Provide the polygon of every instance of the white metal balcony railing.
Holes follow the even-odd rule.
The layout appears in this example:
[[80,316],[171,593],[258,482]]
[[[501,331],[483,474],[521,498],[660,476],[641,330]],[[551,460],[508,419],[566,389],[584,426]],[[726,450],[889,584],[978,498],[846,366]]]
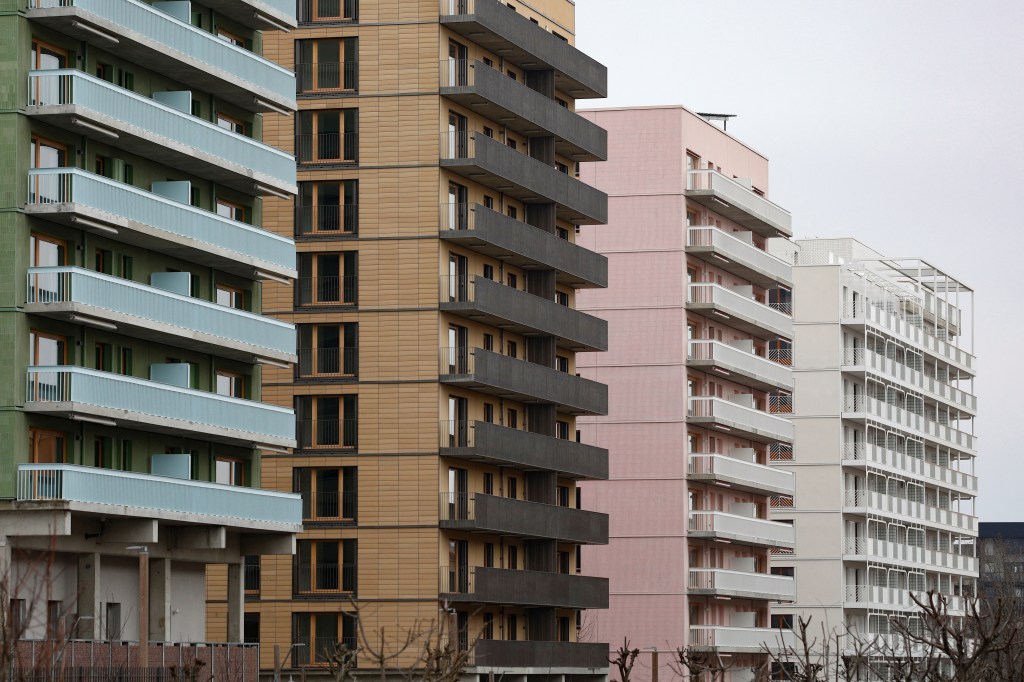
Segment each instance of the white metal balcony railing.
[[[723,205],[715,210],[738,222],[750,223],[742,217],[734,215],[730,209],[737,210],[753,219],[754,223],[747,226],[756,227],[767,236],[792,236],[790,212],[775,204],[763,196],[758,194],[748,185],[710,169],[687,171],[687,192],[710,192],[712,196],[722,201]],[[765,231],[764,227],[771,228]]]
[[977,574],[979,567],[978,557],[935,549],[916,546],[879,539],[863,538],[846,538],[844,548],[844,556],[862,556],[871,560],[897,562],[938,569],[943,568]]
[[114,120],[126,129],[136,131],[147,139],[156,138],[165,143],[175,145],[182,153],[215,159],[220,164],[231,168],[244,179],[251,183],[253,174],[265,181],[294,190],[296,173],[294,158],[283,151],[126,89],[76,69],[47,70],[29,72],[29,105],[39,107],[74,105]]
[[[244,84],[244,89],[270,92],[280,100],[293,103],[295,95],[294,73],[255,53],[190,24],[140,0],[30,0],[30,9],[41,10],[72,7],[99,18],[109,25],[116,26],[137,41],[155,43],[162,53],[187,62],[201,62],[208,70],[221,73],[225,81]],[[294,10],[293,4],[288,11],[290,15]]]
[[714,648],[725,651],[731,650],[761,652],[766,648],[773,650],[796,646],[796,638],[792,630],[766,628],[734,627],[714,625],[691,625],[689,629],[689,645],[694,648]]
[[718,454],[690,453],[688,463],[688,472],[689,476],[711,477],[738,483],[748,488],[777,493],[793,495],[795,485],[793,473],[785,470]]
[[792,265],[782,260],[753,244],[716,227],[702,226],[687,228],[687,247],[698,252],[709,251],[714,254],[719,254],[731,263],[718,263],[722,268],[729,269],[735,264],[760,275],[759,279],[780,283],[790,286],[792,282]]
[[69,366],[40,366],[27,368],[26,406],[36,403],[68,403],[67,412],[83,413],[91,406],[125,415],[124,419],[143,423],[153,419],[165,419],[190,430],[234,433],[241,440],[278,443],[291,447],[295,445],[295,423],[293,411],[273,405],[150,381],[86,368]]
[[75,168],[48,168],[29,171],[29,185],[27,201],[28,206],[51,207],[56,204],[75,204],[136,224],[150,227],[174,245],[169,250],[176,253],[176,246],[183,241],[193,241],[255,261],[273,272],[293,276],[295,268],[294,242],[271,232],[122,183]]
[[790,367],[719,341],[697,339],[688,341],[688,361],[711,362],[723,368],[774,386],[791,390],[794,383]]
[[[912,595],[927,603],[927,592],[905,588],[868,585],[845,585],[844,606],[859,608],[898,610],[916,610],[918,607],[913,600]],[[950,614],[962,613],[964,609],[964,598],[953,595],[944,595],[947,600],[947,609]]]
[[282,354],[295,355],[295,329],[293,325],[274,319],[82,268],[64,267],[28,268],[27,303],[35,304],[75,303],[98,308],[138,319],[140,324],[155,323],[177,329],[180,335],[205,334]]
[[926,332],[924,328],[914,324],[892,311],[886,310],[885,307],[862,301],[855,305],[848,303],[844,305],[842,318],[846,321],[860,321],[872,324],[881,328],[901,341],[924,349],[936,358],[947,361],[962,368],[973,375],[975,370],[976,360],[974,355],[943,339],[938,338]]
[[846,509],[864,508],[872,511],[951,528],[961,532],[973,534],[977,532],[977,517],[965,513],[933,506],[924,503],[869,490],[844,490],[843,504]]
[[711,306],[727,317],[735,317],[767,332],[772,336],[792,337],[792,326],[793,322],[789,303],[777,304],[778,308],[764,304],[751,297],[714,283],[693,283],[688,286],[688,304]]
[[842,412],[848,414],[864,414],[887,422],[898,427],[914,431],[953,448],[971,451],[976,450],[976,439],[973,435],[932,420],[921,414],[917,414],[906,409],[869,396],[857,394],[848,394],[843,396]]
[[777,441],[793,442],[794,437],[794,428],[792,422],[781,417],[717,397],[697,396],[688,398],[688,418],[707,420],[733,430]]
[[776,601],[793,600],[795,596],[795,581],[792,577],[752,572],[719,569],[691,568],[689,572],[688,590],[712,593],[720,593],[724,595],[742,595]]
[[83,466],[63,464],[19,464],[17,475],[17,499],[26,501],[59,500],[197,515],[220,517],[256,522],[297,526],[302,524],[302,499],[300,495],[250,488]]
[[895,379],[936,399],[944,401],[972,413],[976,412],[977,400],[974,395],[953,386],[934,377],[928,376],[923,372],[864,348],[842,347],[843,367],[863,367]]
[[954,487],[975,493],[978,489],[977,476],[927,461],[922,458],[866,443],[843,443],[843,459],[848,462],[871,463],[898,473],[905,473],[920,478],[933,485]]
[[734,538],[738,542],[748,541],[757,544],[785,547],[794,545],[794,529],[792,525],[778,522],[719,511],[690,511],[688,529],[691,535],[720,536],[727,538]]

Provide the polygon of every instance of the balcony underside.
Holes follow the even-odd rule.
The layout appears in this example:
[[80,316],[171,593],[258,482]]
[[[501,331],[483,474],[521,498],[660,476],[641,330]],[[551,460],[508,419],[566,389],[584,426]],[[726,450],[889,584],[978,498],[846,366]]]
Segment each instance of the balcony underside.
[[[789,369],[784,366],[750,355],[750,358],[743,358],[743,364],[731,362],[725,358],[700,359],[696,358],[687,358],[686,367],[699,369],[718,374],[735,383],[768,392],[778,389],[791,392],[795,387]],[[784,374],[790,375],[784,378],[771,375]]]
[[[294,94],[288,96],[271,88],[245,81],[218,65],[204,62],[189,54],[174,50],[148,36],[133,31],[111,20],[79,7],[65,6],[61,7],[28,10],[27,17],[33,21],[87,43],[107,42],[97,38],[97,30],[117,39],[109,44],[111,49],[123,60],[146,65],[150,69],[170,79],[196,88],[249,111],[268,112],[277,109],[293,111],[297,108]],[[268,74],[276,70],[272,65],[261,61]],[[220,40],[217,36],[210,34],[209,40]],[[272,104],[273,108],[262,104],[260,100]],[[253,54],[254,61],[260,59]]]
[[587,608],[608,609],[608,579],[604,578],[547,572],[478,567],[474,569],[472,593],[442,593],[443,598],[451,602],[483,604],[497,604],[528,607]]
[[249,27],[266,31],[295,29],[298,24],[295,14],[295,9],[294,5],[287,9],[277,6],[273,3],[259,0],[204,0],[203,4],[213,10]]
[[768,289],[774,288],[781,284],[787,287],[793,287],[792,274],[785,272],[790,267],[784,263],[775,263],[773,258],[767,254],[756,253],[756,247],[750,246],[751,258],[744,257],[738,250],[741,246],[737,245],[729,251],[714,244],[709,245],[686,245],[685,253],[697,256],[711,263],[716,267],[735,275],[757,286]]
[[[112,146],[193,175],[201,177],[250,195],[268,194],[257,186],[267,187],[279,193],[296,194],[297,188],[296,184],[263,173],[259,173],[239,163],[215,156],[191,145],[185,140],[174,140],[156,136],[146,130],[129,125],[115,117],[75,104],[31,106],[26,109],[26,114],[51,125],[65,129],[77,134],[90,131],[82,129],[77,120],[110,132],[113,136],[102,135],[104,142]],[[238,139],[239,148],[243,148],[247,142]]]
[[[687,199],[691,200],[736,223],[760,235],[768,238],[792,236],[792,229],[788,221],[777,221],[758,209],[758,204],[765,205],[767,201],[746,190],[732,191],[727,194],[717,189],[688,189],[685,193]],[[741,201],[749,205],[740,205]]]
[[608,544],[608,515],[595,512],[488,495],[476,494],[473,501],[473,518],[458,520],[442,520],[439,525],[444,529],[531,538],[551,539],[576,544]]
[[766,443],[782,442],[793,443],[793,436],[791,432],[774,431],[759,427],[741,420],[735,420],[718,416],[687,416],[687,424],[721,431],[727,433],[731,436],[757,442]]
[[723,324],[765,340],[769,340],[779,337],[791,339],[793,335],[792,320],[764,305],[765,311],[757,310],[764,315],[765,319],[759,319],[734,308],[727,302],[712,302],[708,303],[691,301],[686,304],[687,310],[706,316],[713,320],[721,319]]

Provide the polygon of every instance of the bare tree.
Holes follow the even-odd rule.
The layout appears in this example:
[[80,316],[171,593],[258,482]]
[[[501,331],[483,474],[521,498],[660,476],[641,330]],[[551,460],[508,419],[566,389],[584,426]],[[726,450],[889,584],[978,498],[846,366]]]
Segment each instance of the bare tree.
[[609,662],[617,669],[620,682],[629,682],[632,670],[635,664],[636,659],[641,651],[637,648],[631,649],[628,638],[624,638],[623,644],[616,649],[614,657],[609,658]]

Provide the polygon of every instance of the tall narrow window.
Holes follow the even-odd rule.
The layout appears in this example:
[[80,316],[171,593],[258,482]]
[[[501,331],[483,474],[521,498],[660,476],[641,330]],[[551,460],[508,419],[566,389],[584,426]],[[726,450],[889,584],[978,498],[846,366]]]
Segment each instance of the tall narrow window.
[[318,379],[355,376],[358,371],[358,323],[344,323],[337,324],[298,325],[299,361],[296,366],[297,378]]
[[325,254],[301,253],[298,257],[299,285],[296,289],[297,304],[301,306],[353,306],[357,304],[357,270],[358,254],[352,250],[341,253]]
[[358,64],[357,57],[358,51],[357,38],[323,38],[308,40],[299,40],[296,44],[296,77],[297,93],[303,94],[356,92],[357,88]]
[[312,182],[300,183],[296,205],[295,228],[295,236],[326,236],[353,235],[358,232],[358,182],[354,179],[340,181]]
[[335,449],[355,447],[358,428],[357,417],[357,395],[344,395],[342,396],[300,396],[295,399],[295,406],[299,447],[311,449]]
[[298,164],[338,164],[355,163],[358,159],[358,110],[354,108],[339,110],[317,111],[302,111],[297,114],[296,155]]

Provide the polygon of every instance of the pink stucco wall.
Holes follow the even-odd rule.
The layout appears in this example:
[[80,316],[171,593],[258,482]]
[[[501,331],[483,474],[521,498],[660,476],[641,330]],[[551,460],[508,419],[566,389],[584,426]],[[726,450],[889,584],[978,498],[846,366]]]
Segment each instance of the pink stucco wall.
[[[714,162],[725,174],[751,178],[755,187],[767,191],[767,159],[680,106],[586,111],[583,115],[609,131],[609,161],[582,164],[581,179],[609,194],[609,225],[582,227],[577,242],[609,258],[609,287],[604,290],[581,290],[577,296],[578,307],[609,321],[609,352],[578,355],[577,366],[583,376],[609,384],[610,410],[608,417],[579,419],[583,441],[610,449],[610,480],[582,484],[585,507],[610,514],[610,545],[584,548],[582,572],[610,578],[610,610],[587,613],[588,638],[618,646],[628,636],[632,646],[669,652],[687,643],[688,631],[686,524],[688,507],[687,483],[686,258],[685,164],[687,148]],[[644,653],[633,672],[636,679],[649,679],[650,654]],[[666,652],[661,655],[663,676],[670,674]]]

